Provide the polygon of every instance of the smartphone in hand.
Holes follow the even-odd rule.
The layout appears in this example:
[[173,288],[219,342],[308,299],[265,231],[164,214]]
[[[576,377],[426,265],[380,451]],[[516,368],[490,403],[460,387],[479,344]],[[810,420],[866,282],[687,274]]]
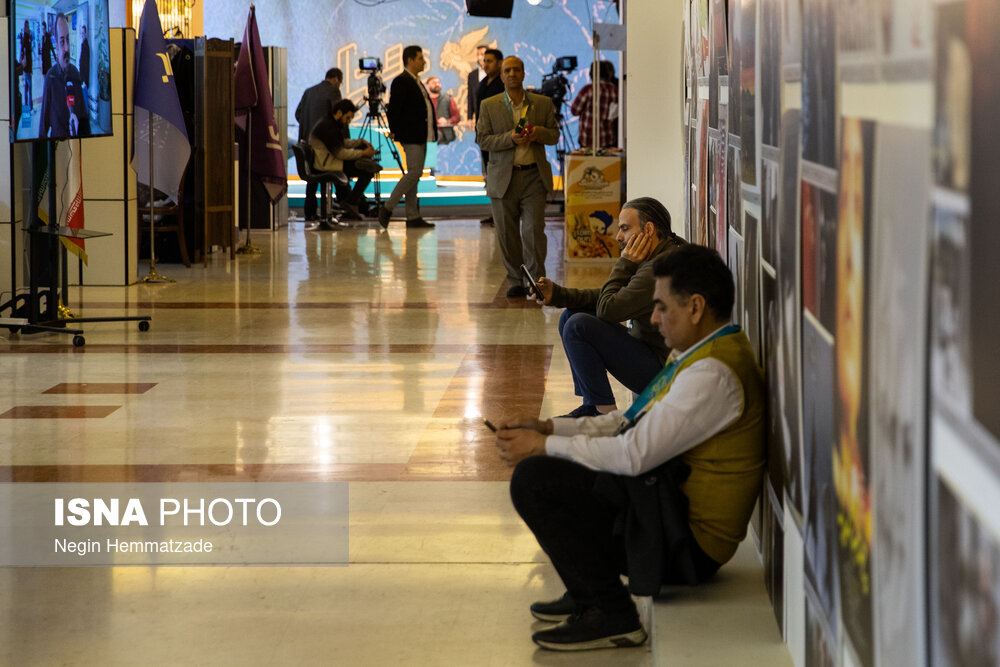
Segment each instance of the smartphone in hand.
[[523,263],[520,268],[525,278],[530,284],[530,289],[539,300],[543,300],[542,294],[535,280],[531,275]]

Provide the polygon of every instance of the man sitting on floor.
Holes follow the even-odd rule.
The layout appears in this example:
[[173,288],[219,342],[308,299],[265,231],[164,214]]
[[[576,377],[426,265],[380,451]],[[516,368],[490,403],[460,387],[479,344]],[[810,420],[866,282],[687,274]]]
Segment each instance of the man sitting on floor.
[[[574,289],[563,287],[543,277],[537,281],[544,304],[567,308],[560,317],[558,328],[573,375],[575,394],[583,398],[583,404],[565,416],[570,417],[593,416],[610,412],[617,406],[607,374],[611,374],[633,392],[640,392],[662,368],[668,353],[662,337],[650,318],[654,285],[653,261],[682,245],[684,241],[672,233],[669,212],[657,199],[645,197],[631,200],[624,205],[619,217],[619,229],[616,237],[621,249],[621,255],[604,286],[598,289]],[[620,323],[632,319],[631,331]]]
[[333,105],[330,113],[315,125],[309,135],[309,142],[314,152],[314,168],[320,171],[341,171],[349,178],[357,178],[352,191],[347,185],[335,184],[337,199],[344,211],[341,220],[363,220],[362,216],[358,209],[366,188],[375,173],[382,169],[379,164],[370,159],[375,153],[374,147],[365,140],[345,138],[346,130],[358,109],[351,100],[343,99]]
[[[568,591],[560,600],[532,604],[531,613],[541,620],[565,621],[532,637],[543,648],[561,650],[638,646],[647,638],[630,595],[655,595],[663,584],[698,584],[708,579],[733,556],[742,539],[760,487],[765,457],[764,429],[765,393],[762,376],[745,333],[729,323],[734,301],[733,277],[716,250],[689,244],[655,261],[654,321],[672,350],[668,364],[626,411],[593,417],[541,421],[532,417],[501,421],[496,439],[501,458],[517,466],[510,481],[513,504],[550,559]],[[620,574],[628,575],[629,589],[622,584]]]

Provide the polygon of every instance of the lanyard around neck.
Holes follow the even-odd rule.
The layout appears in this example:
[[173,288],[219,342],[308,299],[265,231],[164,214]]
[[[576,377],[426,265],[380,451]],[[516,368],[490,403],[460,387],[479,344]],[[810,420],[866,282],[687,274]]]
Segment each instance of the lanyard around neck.
[[[530,105],[527,98],[527,93],[525,93],[522,102],[522,109],[519,121],[522,120],[526,117],[526,114]],[[505,103],[509,111],[513,114],[513,107],[512,102],[506,90],[503,95]]]

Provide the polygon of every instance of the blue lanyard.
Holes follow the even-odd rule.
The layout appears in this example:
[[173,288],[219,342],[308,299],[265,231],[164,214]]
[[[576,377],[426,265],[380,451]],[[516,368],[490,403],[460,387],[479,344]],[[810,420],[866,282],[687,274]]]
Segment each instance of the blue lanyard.
[[696,350],[718,338],[740,332],[740,326],[732,324],[720,330],[697,346],[687,355],[682,358],[670,362],[647,386],[624,415],[630,426],[645,410],[651,403],[672,381],[682,361]]

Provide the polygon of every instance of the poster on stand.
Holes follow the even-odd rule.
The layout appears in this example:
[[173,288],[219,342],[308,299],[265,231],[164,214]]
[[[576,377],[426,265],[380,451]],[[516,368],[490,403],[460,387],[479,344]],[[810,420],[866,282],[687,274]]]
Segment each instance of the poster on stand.
[[617,222],[622,203],[623,183],[622,178],[623,158],[616,156],[607,157],[570,154],[566,156],[565,179],[566,258],[570,260],[618,257],[620,253],[615,237],[617,233]]

